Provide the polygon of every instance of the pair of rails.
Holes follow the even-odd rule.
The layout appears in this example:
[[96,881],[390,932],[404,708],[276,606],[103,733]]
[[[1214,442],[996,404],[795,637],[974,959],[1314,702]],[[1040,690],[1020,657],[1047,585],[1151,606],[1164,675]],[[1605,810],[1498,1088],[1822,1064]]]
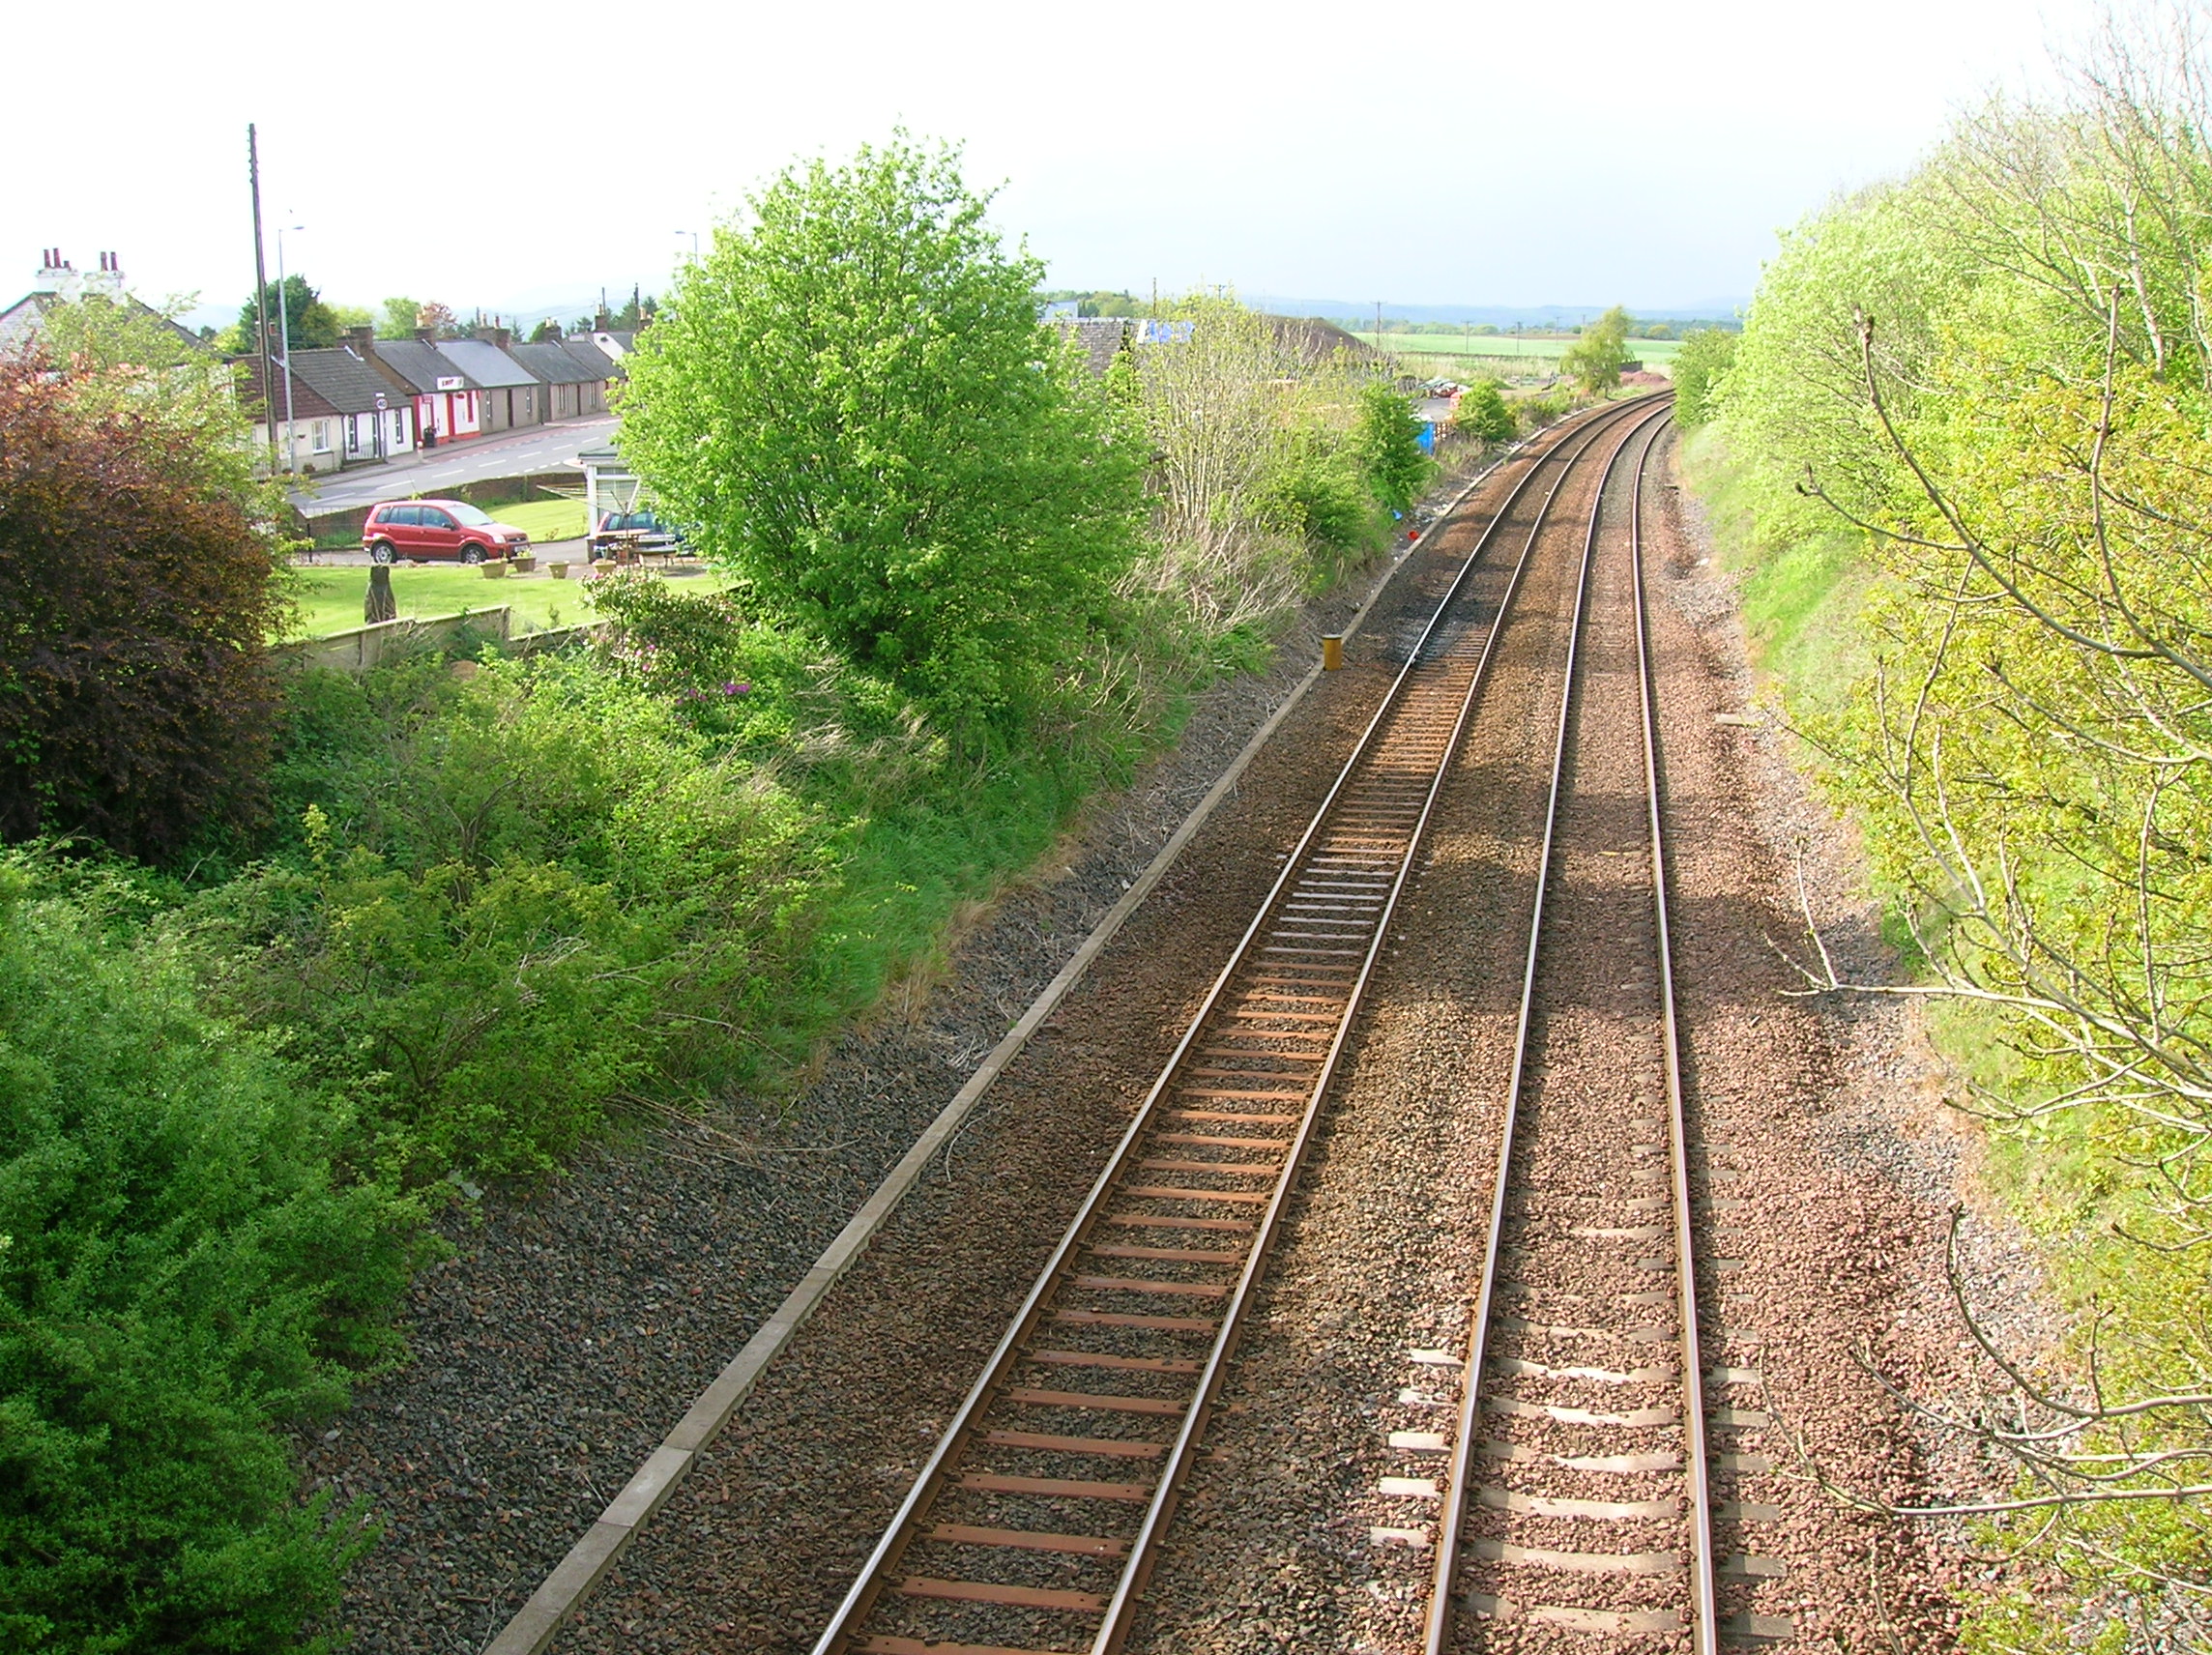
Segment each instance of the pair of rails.
[[[1489,1226],[1458,1383],[1457,1418],[1437,1488],[1426,1652],[1442,1655],[1465,1599],[1463,1532],[1482,1425],[1517,1128],[1528,1071],[1580,654],[1609,485],[1624,461],[1633,466],[1628,517],[1669,1165],[1663,1197],[1675,1303],[1679,1452],[1643,1458],[1679,1470],[1681,1608],[1659,1614],[1703,1655],[1719,1646],[1689,1171],[1675,1027],[1653,676],[1642,566],[1644,475],[1669,409],[1663,396],[1606,410],[1563,430],[1525,468],[1476,543],[1119,1145],[815,1648],[815,1655],[1058,1655],[1071,1646],[1105,1655],[1121,1648],[1256,1292],[1327,1093],[1524,582],[1570,479],[1597,470],[1584,531]],[[1470,578],[1533,501],[1504,592],[1487,626],[1472,626],[1462,612]],[[1604,1611],[1555,1610],[1565,1624],[1611,1625]]]

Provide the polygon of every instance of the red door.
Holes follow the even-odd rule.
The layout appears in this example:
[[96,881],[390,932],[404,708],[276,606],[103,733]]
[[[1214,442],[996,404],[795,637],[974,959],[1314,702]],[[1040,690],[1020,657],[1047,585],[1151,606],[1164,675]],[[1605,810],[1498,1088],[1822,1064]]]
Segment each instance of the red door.
[[436,507],[421,507],[422,527],[418,531],[424,555],[450,557],[459,555],[462,536],[461,527],[450,513]]

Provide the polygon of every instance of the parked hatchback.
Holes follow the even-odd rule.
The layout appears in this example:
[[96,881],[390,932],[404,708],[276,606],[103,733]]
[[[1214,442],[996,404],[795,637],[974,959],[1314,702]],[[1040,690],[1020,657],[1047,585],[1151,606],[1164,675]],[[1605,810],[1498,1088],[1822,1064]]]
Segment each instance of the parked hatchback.
[[363,544],[376,564],[389,564],[399,558],[456,558],[471,564],[518,555],[528,548],[527,533],[498,522],[478,508],[459,501],[432,499],[383,503],[371,508],[363,529]]

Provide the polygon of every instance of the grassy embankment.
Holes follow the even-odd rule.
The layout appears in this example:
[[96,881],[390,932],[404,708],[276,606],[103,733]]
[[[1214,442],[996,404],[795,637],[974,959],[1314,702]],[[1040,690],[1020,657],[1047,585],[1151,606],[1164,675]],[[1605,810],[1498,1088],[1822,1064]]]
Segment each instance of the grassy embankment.
[[1679,450],[1683,481],[1704,506],[1721,566],[1736,581],[1754,663],[1786,705],[1834,714],[1868,663],[1868,645],[1855,623],[1870,581],[1856,534],[1839,531],[1776,547],[1762,547],[1754,536],[1754,482],[1746,466],[1731,455],[1720,428],[1711,425],[1684,439]]

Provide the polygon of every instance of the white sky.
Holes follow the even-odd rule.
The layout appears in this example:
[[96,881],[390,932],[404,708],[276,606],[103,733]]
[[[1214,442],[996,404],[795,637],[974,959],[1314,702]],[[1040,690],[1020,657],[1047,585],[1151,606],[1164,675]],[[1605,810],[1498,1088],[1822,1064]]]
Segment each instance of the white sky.
[[1227,281],[1249,293],[1415,304],[1626,304],[1650,311],[1750,294],[1774,234],[1836,190],[1904,168],[1981,89],[2035,72],[2048,33],[2078,30],[2086,0],[1868,0],[1814,7],[1778,0],[1590,0],[1557,9],[1487,0],[1379,9],[1147,0],[1116,6],[958,4],[585,5],[569,0],[453,0],[442,5],[274,7],[124,0],[85,11],[47,2],[15,13],[0,122],[12,177],[0,214],[0,305],[27,287],[41,248],[56,244],[83,270],[112,247],[143,296],[195,290],[232,312],[252,287],[244,127],[260,124],[267,224],[287,224],[286,260],[335,301],[371,305],[389,293],[495,309],[662,281],[679,251],[796,153],[843,152],[902,121],[916,132],[966,140],[971,184],[1004,183],[998,218],[1050,262],[1052,285],[1147,287]]

